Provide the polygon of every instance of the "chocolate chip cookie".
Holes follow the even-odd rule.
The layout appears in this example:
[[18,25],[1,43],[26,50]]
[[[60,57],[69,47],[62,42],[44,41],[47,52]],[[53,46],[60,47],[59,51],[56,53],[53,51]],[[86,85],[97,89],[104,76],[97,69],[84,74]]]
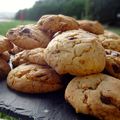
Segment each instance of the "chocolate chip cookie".
[[35,25],[21,25],[23,26],[19,26],[15,28],[12,28],[11,31],[10,29],[6,35],[9,40],[11,41],[17,46],[24,49],[31,49],[41,47],[45,48],[48,44],[50,42],[50,38],[43,32],[38,29]]
[[43,31],[45,31],[49,36],[53,36],[56,32],[61,31],[61,32],[69,30],[78,29],[79,27],[79,25],[75,19],[71,17],[59,14],[60,15],[45,15],[41,17],[37,24],[37,25],[39,28],[40,29]]
[[17,54],[11,59],[13,66],[14,67],[15,67],[21,64],[29,62],[30,63],[39,64],[43,65],[47,65],[47,64],[44,59],[44,48],[34,48],[36,49],[26,50],[25,50]]
[[0,53],[3,53],[4,51],[8,51],[12,49],[13,47],[12,43],[5,37],[0,35]]
[[0,80],[1,80],[6,77],[11,69],[9,65],[4,59],[0,58]]
[[114,50],[119,52],[120,50],[120,36],[115,33],[114,33],[110,31],[105,31],[104,34],[97,36],[99,37],[99,41],[105,49],[109,49]]
[[64,74],[68,73],[74,75],[86,75],[100,72],[104,69],[105,65],[105,51],[101,44],[98,41],[97,43],[97,38],[94,34],[86,32],[86,31],[80,29],[78,30],[73,30],[64,32],[53,39],[52,40],[49,44],[45,50],[45,59],[48,64],[60,74]]
[[106,49],[105,52],[106,50],[106,63],[105,70],[111,75],[115,77],[120,79],[120,53],[116,51]]
[[19,66],[14,69],[12,69],[8,75],[7,79],[7,83],[10,88],[20,92],[29,93],[44,93],[56,91],[61,89],[63,86],[61,82],[60,77],[53,69],[47,66],[43,66],[35,64],[23,64]]
[[93,74],[95,75],[91,75],[82,77],[75,77],[68,85],[65,92],[65,97],[66,101],[68,101],[76,111],[77,113],[81,113],[93,115],[93,116],[97,117],[102,120],[120,120],[120,93],[119,95],[120,89],[120,80],[115,78],[108,75],[102,74]]
[[104,27],[101,25],[103,24],[101,24],[97,21],[83,20],[78,20],[79,25],[79,29],[80,27],[82,29],[90,32],[98,35],[101,34],[105,33],[104,32]]
[[6,51],[0,54],[0,58],[1,58],[7,62],[10,60],[10,55],[8,51]]

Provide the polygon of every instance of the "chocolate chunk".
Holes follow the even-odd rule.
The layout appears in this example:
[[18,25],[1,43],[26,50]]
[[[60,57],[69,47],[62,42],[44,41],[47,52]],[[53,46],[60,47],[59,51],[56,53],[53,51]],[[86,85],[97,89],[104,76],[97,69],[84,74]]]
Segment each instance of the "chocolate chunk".
[[73,36],[70,37],[69,35],[68,40],[73,40],[78,38]]
[[21,31],[23,33],[30,33],[30,29],[26,28]]
[[107,105],[111,104],[111,99],[112,98],[101,95],[100,100],[101,98],[102,103],[107,104]]
[[10,36],[11,35],[15,32],[11,30],[12,31],[9,31]]
[[120,73],[120,66],[116,64],[112,64],[112,67],[115,73]]

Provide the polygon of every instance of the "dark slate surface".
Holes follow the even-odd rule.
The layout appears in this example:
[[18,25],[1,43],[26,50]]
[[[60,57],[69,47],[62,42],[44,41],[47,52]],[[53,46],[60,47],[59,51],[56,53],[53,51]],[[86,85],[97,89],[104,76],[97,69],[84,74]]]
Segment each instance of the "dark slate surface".
[[74,110],[70,105],[65,102],[64,97],[64,91],[54,93],[44,94],[38,94],[34,95],[28,94],[24,94],[18,93],[9,89],[6,85],[6,81],[2,80],[4,81],[0,81],[0,111],[7,113],[9,115],[15,116],[21,120],[98,120],[94,118],[86,115],[80,114],[76,114]]

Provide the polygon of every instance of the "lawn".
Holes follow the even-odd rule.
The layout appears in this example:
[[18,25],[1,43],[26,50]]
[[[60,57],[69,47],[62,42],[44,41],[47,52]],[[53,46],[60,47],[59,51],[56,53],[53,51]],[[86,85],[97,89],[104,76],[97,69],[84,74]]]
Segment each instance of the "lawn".
[[110,30],[120,35],[120,27],[106,27],[106,29]]
[[[33,24],[36,22],[34,21],[26,21],[12,20],[14,21],[6,22],[0,22],[0,35],[5,35],[7,31],[11,28],[15,27],[19,25],[29,24]],[[112,27],[106,26],[108,27],[104,27],[107,29],[119,34],[120,36],[120,28],[118,27]]]
[[0,120],[17,120],[17,119],[9,116],[3,113],[0,113]]
[[36,22],[32,21],[25,21],[13,20],[14,21],[6,22],[0,22],[0,35],[5,35],[7,31],[11,28],[15,27],[19,25],[30,24],[34,24]]

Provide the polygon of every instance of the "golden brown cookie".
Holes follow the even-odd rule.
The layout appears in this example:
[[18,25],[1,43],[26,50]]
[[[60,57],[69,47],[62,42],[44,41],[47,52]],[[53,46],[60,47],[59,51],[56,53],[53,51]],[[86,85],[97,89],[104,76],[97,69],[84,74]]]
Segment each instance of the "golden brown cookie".
[[11,50],[13,47],[12,43],[5,37],[0,35],[0,53],[2,53],[2,52]]
[[105,52],[106,50],[106,63],[105,70],[111,75],[115,77],[120,79],[120,52],[115,51],[106,49]]
[[0,59],[0,80],[7,76],[7,75],[11,69],[9,65],[6,61],[1,58]]
[[40,18],[37,24],[38,27],[42,30],[46,32],[49,36],[53,36],[56,32],[61,31],[61,32],[69,30],[78,29],[79,27],[79,25],[75,19],[71,17],[59,14],[60,15],[45,15]]
[[66,101],[68,101],[76,111],[77,113],[81,113],[93,115],[93,116],[97,117],[102,120],[120,120],[120,93],[119,95],[120,89],[120,80],[115,78],[108,75],[102,74],[93,74],[95,75],[91,75],[83,77],[75,77],[68,85],[65,92],[65,97]]
[[21,64],[29,62],[30,63],[39,64],[43,65],[47,65],[47,64],[44,59],[44,48],[34,48],[36,49],[29,50],[25,50],[15,55],[12,59],[12,63],[14,67],[15,67]]
[[98,35],[98,36],[100,40],[100,41],[104,41],[106,39],[115,39],[113,40],[117,39],[120,39],[120,36],[117,34],[113,32],[108,30],[104,30],[104,34]]
[[104,27],[101,25],[103,24],[101,24],[97,21],[83,20],[78,20],[79,26],[79,28],[83,29],[83,30],[96,34],[100,35],[98,34],[103,34],[104,32]]
[[62,88],[63,86],[61,82],[60,77],[53,69],[47,66],[43,66],[35,64],[23,64],[10,71],[9,75],[8,73],[7,82],[8,86],[13,89],[20,92],[29,93],[44,93],[56,91]]
[[105,49],[109,49],[114,50],[119,52],[120,50],[120,36],[115,33],[114,33],[110,31],[105,31],[104,34],[100,35],[98,35],[99,41]]
[[86,31],[80,29],[78,30],[73,30],[64,32],[53,39],[52,40],[49,44],[45,50],[45,59],[48,64],[60,74],[64,74],[68,73],[74,75],[86,75],[100,72],[104,69],[105,65],[105,51],[101,44],[98,41],[97,43],[97,38],[94,34],[86,32]]
[[10,60],[10,55],[8,51],[6,51],[0,54],[0,58],[1,58],[7,62]]
[[6,35],[9,40],[10,40],[17,46],[24,49],[31,49],[41,47],[45,48],[48,44],[50,42],[50,38],[43,32],[38,29],[35,25],[21,25],[23,26],[19,26],[8,31],[7,35]]

